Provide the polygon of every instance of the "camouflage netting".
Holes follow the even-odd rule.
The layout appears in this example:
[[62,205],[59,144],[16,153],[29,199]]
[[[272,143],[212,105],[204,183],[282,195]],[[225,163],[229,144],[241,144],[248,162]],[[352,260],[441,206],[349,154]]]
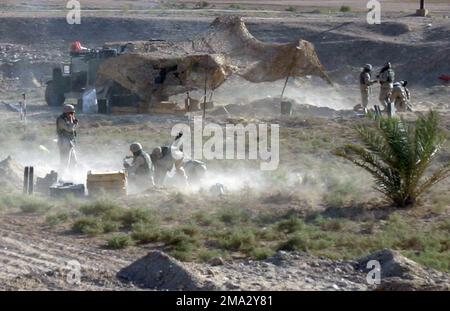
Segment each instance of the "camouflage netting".
[[[190,41],[186,42],[146,41],[127,43],[127,53],[104,62],[98,72],[97,87],[100,88],[109,81],[114,81],[137,94],[145,101],[151,102],[153,96],[162,98],[182,93],[194,89],[204,89],[206,77],[207,88],[213,90],[217,88],[232,74],[238,75],[254,83],[280,80],[287,76],[300,77],[308,75],[318,76],[331,83],[318,57],[312,44],[303,40],[288,44],[281,44],[263,43],[251,35],[241,17],[218,17],[210,26],[206,32]],[[112,47],[121,46],[125,43],[110,43],[105,46]]]

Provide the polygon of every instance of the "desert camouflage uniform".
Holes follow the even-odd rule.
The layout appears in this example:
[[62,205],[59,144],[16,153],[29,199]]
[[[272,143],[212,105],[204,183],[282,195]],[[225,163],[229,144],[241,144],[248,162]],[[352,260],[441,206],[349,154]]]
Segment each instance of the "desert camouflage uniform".
[[[182,152],[178,150],[173,150],[177,156],[173,155],[171,146],[163,146],[155,149],[151,156],[152,161],[154,169],[154,181],[156,185],[161,185],[163,184],[167,174],[169,172],[175,167],[176,172],[176,176],[179,178],[178,183],[183,184],[187,184],[187,177],[183,167],[183,156]],[[160,149],[160,155],[155,154],[156,149]]]
[[362,106],[364,109],[368,107],[369,97],[371,93],[371,89],[370,86],[375,83],[377,82],[372,80],[371,79],[371,73],[365,70],[360,74],[360,87],[362,102]]
[[153,185],[152,170],[152,165],[151,160],[149,154],[141,150],[133,154],[133,160],[131,164],[126,167],[128,175],[128,180],[132,186],[139,188],[145,188],[149,187]]
[[58,144],[60,155],[60,175],[68,166],[73,167],[76,163],[76,157],[74,149],[75,145],[76,131],[77,124],[70,121],[68,117],[64,114],[61,114],[56,121],[56,125],[58,140]]
[[379,76],[380,86],[380,93],[379,100],[382,106],[386,109],[387,109],[388,105],[390,102],[390,100],[393,88],[393,83],[395,76],[395,75],[394,71],[390,68],[383,71],[381,72]]
[[412,107],[410,101],[410,93],[408,89],[399,82],[394,83],[394,84],[390,100],[394,104],[397,111],[402,112],[408,111],[412,111]]

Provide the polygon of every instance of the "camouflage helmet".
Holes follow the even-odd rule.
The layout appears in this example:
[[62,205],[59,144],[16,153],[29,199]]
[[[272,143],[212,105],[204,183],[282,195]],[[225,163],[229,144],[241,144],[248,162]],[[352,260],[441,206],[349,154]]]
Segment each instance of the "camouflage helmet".
[[366,64],[364,67],[364,69],[368,71],[372,71],[373,67],[371,64]]
[[161,147],[157,147],[153,149],[151,154],[153,157],[157,157],[157,158],[161,157],[162,153],[162,149]]
[[73,105],[67,104],[63,106],[63,112],[66,113],[74,113],[75,111],[75,107]]
[[134,153],[142,150],[142,145],[140,143],[136,142],[134,144],[133,142],[130,146],[130,151]]

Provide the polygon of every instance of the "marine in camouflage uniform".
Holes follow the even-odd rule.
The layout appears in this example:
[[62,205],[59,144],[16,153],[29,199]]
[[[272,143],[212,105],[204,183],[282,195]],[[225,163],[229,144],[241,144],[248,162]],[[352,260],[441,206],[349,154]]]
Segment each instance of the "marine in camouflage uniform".
[[371,93],[371,85],[375,84],[378,80],[372,80],[371,77],[372,68],[373,68],[371,64],[366,64],[360,74],[360,88],[362,101],[361,105],[364,110],[364,112],[367,112],[367,108],[369,101],[369,97]]
[[74,167],[77,161],[75,151],[75,146],[76,130],[78,123],[78,121],[75,116],[75,110],[74,106],[70,105],[64,105],[63,109],[63,113],[57,118],[56,123],[56,128],[58,140],[58,144],[60,156],[60,167],[59,172],[60,176],[64,175],[65,170],[69,167],[69,169]]
[[133,154],[131,164],[124,160],[124,166],[127,172],[128,176],[128,181],[130,185],[135,188],[143,190],[150,187],[154,185],[152,173],[152,163],[149,154],[144,151],[140,143],[137,142],[130,145],[130,150]]
[[412,111],[412,108],[410,100],[410,93],[408,89],[406,88],[407,82],[408,81],[402,81],[394,83],[393,88],[392,94],[390,99],[392,103],[394,103],[396,110],[400,112],[411,111]]
[[382,106],[386,109],[388,109],[388,105],[390,104],[390,100],[393,88],[394,78],[395,80],[395,73],[390,62],[389,62],[385,64],[385,65],[381,70],[378,76],[378,77],[380,84],[380,91],[379,100]]
[[154,149],[150,157],[153,165],[154,171],[154,181],[156,185],[163,185],[167,174],[169,172],[175,167],[176,175],[181,182],[185,185],[187,185],[187,177],[183,167],[183,159],[184,157],[182,151],[172,148],[172,146],[162,146]]

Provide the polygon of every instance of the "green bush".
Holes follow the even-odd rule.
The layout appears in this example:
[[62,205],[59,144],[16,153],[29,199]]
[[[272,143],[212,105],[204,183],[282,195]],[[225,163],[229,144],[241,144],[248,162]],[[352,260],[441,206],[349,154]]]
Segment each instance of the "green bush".
[[306,251],[308,250],[309,238],[305,236],[298,234],[296,234],[288,239],[288,240],[279,244],[278,249],[278,250],[293,251]]
[[19,205],[20,210],[25,213],[44,213],[51,209],[52,207],[53,206],[46,201],[40,199],[34,198],[27,198],[27,200],[26,200]]
[[290,217],[289,219],[280,221],[276,225],[277,230],[286,233],[291,233],[302,230],[304,226],[304,222],[297,217]]
[[125,210],[121,217],[121,221],[124,227],[127,228],[131,228],[133,224],[141,222],[148,223],[156,223],[156,218],[152,215],[152,211],[150,209],[142,208],[132,208]]
[[242,210],[235,208],[231,209],[225,209],[220,211],[217,215],[218,219],[225,224],[234,225],[241,223],[244,223],[250,220],[250,215],[246,212]]
[[250,256],[256,260],[264,260],[274,255],[275,253],[275,251],[270,248],[266,247],[257,247],[255,248],[254,248],[249,252]]
[[166,244],[166,245],[185,250],[191,248],[192,245],[198,244],[198,241],[194,238],[188,235],[179,229],[174,229],[176,230],[169,230],[163,231],[160,237],[160,240]]
[[207,262],[214,258],[219,257],[226,258],[228,255],[222,251],[216,250],[204,249],[204,248],[200,250],[197,255],[198,259],[202,262]]
[[67,222],[69,219],[69,214],[66,212],[60,212],[55,214],[49,215],[47,216],[45,222],[50,226],[54,226],[63,223]]
[[107,233],[116,232],[120,230],[121,225],[119,222],[110,220],[103,220],[102,223],[103,233]]
[[241,250],[242,251],[246,251],[253,248],[256,242],[256,238],[254,232],[248,229],[238,229],[232,232],[228,232],[219,240],[219,244],[221,248],[228,250],[235,251]]
[[94,216],[111,219],[116,218],[120,218],[123,213],[123,208],[116,203],[108,200],[100,200],[93,203],[86,204],[81,206],[79,210],[83,214],[87,216]]
[[146,223],[135,223],[132,227],[132,231],[131,236],[134,240],[141,244],[144,244],[158,241],[161,237],[161,232],[160,228],[155,226],[156,225],[150,225]]
[[90,216],[86,217],[82,217],[77,220],[73,225],[72,228],[74,232],[88,235],[93,236],[103,233],[103,226],[102,221],[98,218]]
[[296,12],[297,10],[295,6],[289,6],[284,10],[291,12]]
[[340,8],[340,12],[351,12],[352,10],[350,6],[342,5]]
[[128,235],[124,234],[120,234],[113,236],[107,240],[107,247],[111,249],[122,249],[133,245],[133,241]]

